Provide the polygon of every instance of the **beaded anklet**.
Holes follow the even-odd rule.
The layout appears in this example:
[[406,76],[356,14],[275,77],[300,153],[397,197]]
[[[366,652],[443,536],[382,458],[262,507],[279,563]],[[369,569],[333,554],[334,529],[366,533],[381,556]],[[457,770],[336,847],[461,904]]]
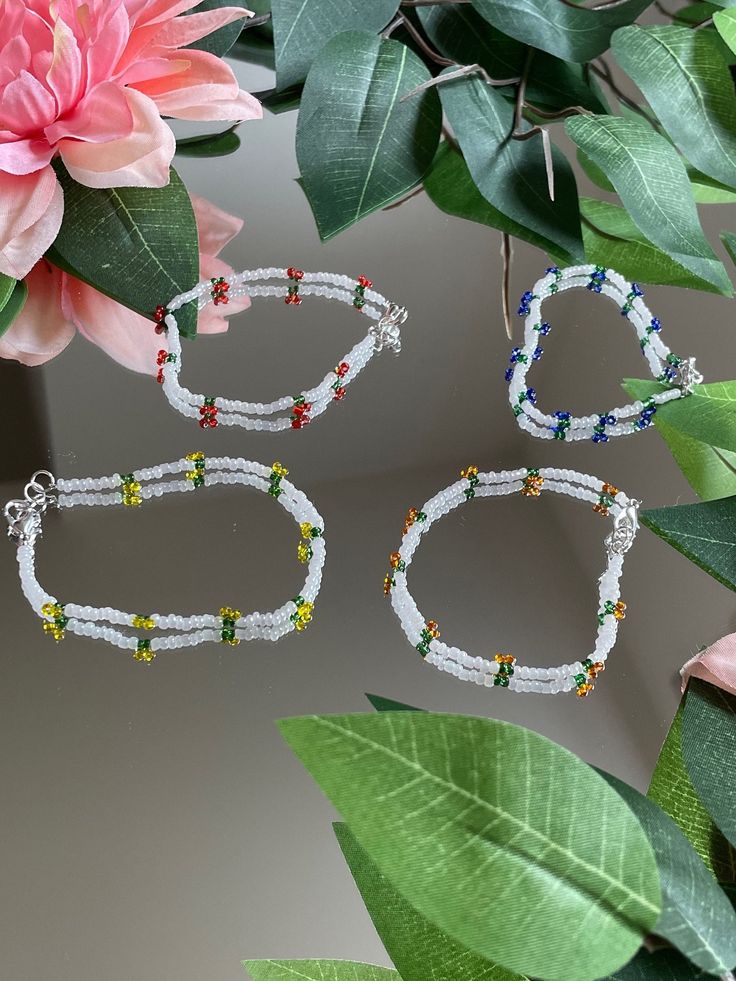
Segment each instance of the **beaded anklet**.
[[[34,611],[44,620],[43,630],[59,642],[67,632],[100,639],[132,653],[134,660],[150,663],[160,651],[194,646],[215,640],[234,647],[242,640],[262,639],[275,641],[293,630],[301,632],[309,625],[320,586],[325,556],[324,521],[305,495],[285,478],[289,471],[278,462],[269,467],[238,458],[207,458],[199,451],[177,461],[125,474],[104,477],[56,481],[49,471],[37,471],[26,486],[23,499],[10,501],[5,508],[9,537],[16,545],[22,591]],[[192,616],[129,613],[109,607],[101,608],[61,602],[38,585],[35,572],[35,542],[42,534],[42,518],[48,508],[121,504],[127,507],[140,507],[145,501],[171,493],[188,492],[219,484],[243,484],[268,493],[299,523],[301,539],[296,551],[299,561],[309,566],[301,593],[271,613],[244,613],[225,605],[215,614],[208,613]],[[127,634],[116,628],[122,626],[160,633],[150,638]],[[181,474],[184,479],[166,479]]]
[[[391,570],[384,580],[384,592],[388,595],[408,640],[428,663],[463,680],[487,687],[501,687],[524,692],[553,693],[575,691],[580,698],[589,694],[615,642],[618,624],[625,616],[626,605],[620,600],[619,583],[625,554],[633,542],[638,529],[637,510],[640,502],[629,498],[615,487],[594,477],[567,470],[547,468],[481,473],[473,466],[461,471],[461,479],[427,501],[421,510],[412,507],[406,516],[402,545],[390,557]],[[458,506],[474,498],[500,496],[519,493],[526,497],[539,497],[544,486],[545,491],[566,495],[592,503],[594,512],[613,520],[613,529],[605,540],[607,565],[599,581],[598,630],[593,653],[583,660],[548,668],[519,665],[512,654],[496,653],[493,661],[442,643],[437,621],[426,619],[419,611],[407,585],[407,569],[421,540],[433,523]]]
[[[526,317],[524,347],[513,349],[505,376],[509,386],[509,400],[520,427],[536,437],[568,441],[590,439],[596,443],[606,443],[613,437],[628,435],[649,427],[659,405],[691,394],[695,385],[703,381],[702,375],[696,370],[694,358],[683,359],[671,353],[659,336],[661,325],[644,304],[642,289],[635,283],[628,283],[618,272],[599,266],[586,265],[565,268],[550,267],[533,289],[522,294],[518,315]],[[581,287],[608,296],[618,304],[621,312],[634,326],[642,352],[655,379],[671,387],[643,401],[638,400],[628,405],[588,416],[576,417],[566,410],[547,415],[538,410],[536,390],[527,386],[526,377],[532,363],[542,356],[540,338],[550,333],[552,326],[541,318],[541,305],[545,298],[569,289]]]
[[[191,290],[176,297],[166,307],[160,306],[156,309],[157,333],[168,332],[168,350],[160,351],[158,357],[158,379],[170,404],[183,415],[197,419],[202,429],[224,425],[271,432],[287,429],[302,429],[323,412],[333,402],[342,402],[348,386],[375,355],[387,347],[398,354],[401,348],[400,327],[408,319],[406,310],[372,290],[372,281],[363,276],[353,280],[346,276],[320,272],[311,274],[291,267],[287,269],[268,268],[253,270],[201,282]],[[287,305],[299,306],[304,297],[315,295],[344,302],[366,315],[371,322],[366,337],[354,347],[316,387],[266,403],[250,402],[194,394],[179,384],[178,376],[182,366],[182,352],[175,311],[190,302],[196,301],[199,310],[211,301],[216,305],[228,303],[229,298],[243,295],[283,297]],[[268,280],[284,280],[286,285],[268,285]]]

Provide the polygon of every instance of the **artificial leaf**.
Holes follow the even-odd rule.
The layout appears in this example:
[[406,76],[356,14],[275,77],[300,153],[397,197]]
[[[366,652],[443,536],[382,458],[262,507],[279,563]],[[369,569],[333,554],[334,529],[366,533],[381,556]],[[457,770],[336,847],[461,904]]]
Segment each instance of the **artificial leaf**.
[[229,52],[229,57],[242,61],[275,70],[275,58],[272,40],[264,37],[259,30],[251,28],[242,32]]
[[719,46],[709,32],[676,25],[658,25],[649,27],[630,26],[619,30],[613,35],[612,49],[620,65],[637,84],[672,140],[690,162],[705,174],[732,187],[736,185],[736,96],[728,67],[721,55]]
[[386,697],[369,693],[366,693],[366,697],[373,707],[378,711],[423,711],[423,710],[394,700]]
[[[526,45],[502,34],[468,4],[418,6],[417,14],[429,38],[440,53],[461,65],[480,64],[492,79],[499,79],[520,77],[524,69],[528,49]],[[542,51],[536,51],[529,68],[526,86],[526,97],[529,102],[543,109],[553,111],[577,105],[596,113],[606,112],[607,108],[599,90],[587,80],[582,66],[566,61]],[[508,91],[513,96],[516,90],[515,86]]]
[[584,247],[587,262],[616,269],[629,280],[651,284],[666,285],[698,289],[709,292],[718,292],[716,287],[695,275],[645,238],[623,208],[611,203],[583,197],[580,201]]
[[700,204],[729,204],[736,203],[736,191],[698,171],[693,168],[688,168],[688,174],[691,184],[695,201]]
[[236,152],[241,144],[240,138],[235,131],[236,127],[232,127],[220,133],[198,135],[191,137],[176,139],[176,151],[180,156],[199,157],[223,156]]
[[727,9],[716,12],[713,17],[714,24],[719,34],[732,52],[736,53],[736,10],[732,9]]
[[696,275],[712,283],[725,295],[732,295],[732,288],[722,264],[715,256],[701,228],[686,169],[675,148],[641,119],[607,116],[579,116],[567,120],[566,128],[571,138],[606,175],[614,186],[629,214],[646,238]]
[[294,110],[300,107],[303,88],[301,84],[282,91],[274,88],[260,92],[254,93],[255,97],[259,99],[263,107],[275,115]]
[[242,963],[255,981],[403,981],[395,970],[364,963],[342,960],[315,959],[311,960],[247,960]]
[[541,138],[515,140],[510,137],[514,128],[514,109],[498,91],[475,75],[446,82],[439,87],[442,104],[462,151],[473,181],[485,199],[506,217],[555,244],[557,248],[581,260],[583,253],[576,184],[571,167],[562,153],[553,146],[553,159],[555,179],[555,200],[550,200]]
[[370,4],[359,0],[272,0],[271,6],[278,90],[284,89],[304,81],[316,56],[328,41],[342,32],[359,30],[376,33],[388,23],[398,10],[399,0],[371,0]]
[[541,49],[568,61],[587,63],[608,49],[612,32],[621,26],[632,23],[650,4],[652,0],[625,0],[606,8],[593,9],[565,4],[557,0],[470,0],[476,10],[498,30],[536,48]]
[[[687,397],[671,401],[659,407],[655,419],[660,418],[669,425],[694,438],[736,453],[736,380],[696,385],[693,393]],[[638,397],[647,398],[655,393],[666,391],[668,387],[654,381],[626,379],[623,385],[632,393],[636,392]]]
[[709,981],[710,976],[696,967],[675,950],[669,949],[663,949],[652,952],[642,948],[635,958],[604,981]]
[[17,281],[0,274],[0,336],[6,333],[22,310],[28,295],[28,289],[24,281]]
[[392,961],[404,981],[510,981],[527,981],[523,977],[472,953],[433,925],[411,906],[380,871],[360,845],[346,824],[336,823],[334,829],[338,842],[378,934]]
[[[247,19],[241,18],[216,30],[212,33],[190,45],[190,47],[206,51],[220,57],[228,53],[241,33],[248,23]],[[202,0],[196,4],[196,14],[224,7],[241,7],[252,11],[254,5],[248,0]]]
[[736,235],[729,232],[723,232],[720,237],[732,261],[736,264]]
[[689,777],[682,758],[682,722],[684,702],[681,702],[660,752],[647,796],[660,806],[678,825],[700,856],[705,865],[722,881],[733,882],[736,878],[736,853],[715,826],[699,797]]
[[602,777],[617,791],[639,820],[651,844],[659,871],[662,894],[662,912],[655,928],[656,934],[664,938],[702,970],[720,976],[736,965],[736,913],[695,850],[674,821],[659,806],[632,787],[608,773],[601,772]]
[[441,113],[436,91],[430,90],[403,102],[400,97],[430,78],[427,68],[413,52],[397,41],[382,39],[366,32],[350,31],[335,36],[320,52],[310,70],[303,93],[296,134],[296,150],[304,188],[311,205],[323,241],[398,198],[421,181],[434,156],[439,141]]
[[527,242],[545,251],[562,264],[568,264],[576,260],[554,242],[534,232],[503,214],[483,197],[474,183],[463,157],[449,142],[442,142],[433,164],[424,181],[425,190],[435,205],[446,213],[487,225]]
[[727,587],[736,591],[736,496],[713,501],[648,510],[641,514],[642,523],[690,560]]
[[[199,268],[198,236],[193,210],[185,187],[173,168],[169,185],[157,189],[133,187],[94,189],[83,186],[74,181],[63,167],[57,167],[57,175],[64,191],[65,209],[61,228],[48,256],[53,262],[117,301],[145,316],[152,317],[156,306],[193,287],[198,280]],[[196,334],[197,308],[188,303],[177,315],[180,332],[189,336]]]
[[700,798],[719,829],[732,845],[736,847],[736,695],[697,678],[691,678],[686,692],[682,729],[682,750],[684,762],[690,778]]
[[[710,440],[702,440],[684,433],[676,426],[667,421],[667,403],[660,407],[654,419],[656,428],[667,444],[681,470],[701,500],[712,500],[736,494],[736,452],[711,445]],[[629,395],[636,399],[644,400],[662,389],[656,382],[636,379],[625,379],[623,386]]]
[[[638,822],[620,798],[593,770],[568,751],[535,733],[501,721],[423,712],[385,712],[373,714],[295,718],[279,722],[284,737],[344,817],[354,835],[384,875],[417,911],[467,949],[512,971],[554,981],[593,981],[627,962],[654,925],[661,909],[658,875],[651,848]],[[601,814],[606,814],[606,834],[600,834]]]

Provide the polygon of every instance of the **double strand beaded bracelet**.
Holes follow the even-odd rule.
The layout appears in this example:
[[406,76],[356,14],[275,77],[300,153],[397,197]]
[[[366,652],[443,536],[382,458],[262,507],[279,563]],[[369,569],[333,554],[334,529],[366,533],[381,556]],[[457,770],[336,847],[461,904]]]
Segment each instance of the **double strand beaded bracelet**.
[[[401,348],[400,326],[407,320],[407,311],[372,289],[372,281],[361,275],[355,281],[346,276],[321,272],[311,273],[290,267],[288,269],[268,268],[252,270],[201,282],[191,290],[176,297],[166,307],[158,306],[155,315],[157,333],[168,333],[168,350],[162,349],[157,356],[158,379],[170,404],[181,414],[198,420],[202,429],[214,428],[219,425],[238,426],[251,430],[278,432],[285,429],[302,429],[323,412],[333,402],[342,402],[349,385],[360,373],[375,354],[388,347],[397,355]],[[287,395],[269,403],[251,402],[194,394],[180,384],[178,376],[182,366],[182,350],[175,312],[189,302],[196,302],[198,311],[211,301],[216,305],[227,304],[230,298],[245,295],[282,297],[288,306],[299,306],[306,296],[319,296],[340,301],[363,313],[370,322],[368,332],[323,379],[319,384],[296,395]]]
[[[516,691],[554,694],[574,690],[580,698],[589,695],[615,642],[619,621],[625,618],[626,604],[620,600],[619,584],[625,554],[632,544],[638,529],[637,510],[640,502],[630,498],[617,488],[594,477],[566,470],[548,468],[479,473],[477,467],[471,466],[461,472],[461,479],[427,501],[421,509],[411,508],[407,514],[400,549],[390,555],[390,571],[384,581],[384,592],[390,596],[394,610],[409,641],[426,661],[464,681],[487,687],[501,687]],[[408,589],[407,571],[422,537],[433,523],[452,510],[472,499],[521,493],[526,498],[540,497],[542,489],[592,503],[595,513],[612,518],[613,528],[605,540],[607,565],[599,581],[598,628],[594,649],[590,656],[576,662],[548,668],[519,665],[512,654],[497,652],[492,659],[472,655],[442,642],[437,622],[422,615]]]
[[[643,292],[637,283],[628,283],[619,273],[601,266],[585,265],[563,269],[551,266],[533,288],[522,295],[517,314],[525,317],[524,347],[513,349],[505,376],[509,386],[509,401],[520,427],[538,438],[574,441],[589,439],[596,443],[606,443],[613,437],[628,435],[649,427],[659,405],[691,394],[695,385],[703,381],[702,375],[697,371],[694,358],[681,358],[671,353],[660,337],[661,324],[643,302]],[[621,315],[628,319],[635,329],[641,350],[655,379],[670,387],[643,401],[638,400],[625,406],[586,416],[576,417],[566,410],[559,410],[550,415],[538,410],[536,389],[527,386],[527,375],[532,363],[543,355],[540,339],[551,332],[551,325],[542,319],[541,308],[544,298],[579,287],[610,297],[620,308]]]
[[[99,639],[132,653],[134,660],[150,663],[160,651],[194,646],[215,640],[234,647],[242,640],[277,640],[293,630],[301,632],[309,625],[320,586],[325,557],[324,522],[304,493],[285,479],[289,471],[278,462],[269,467],[239,458],[207,458],[199,451],[179,460],[131,473],[103,477],[56,481],[50,471],[37,471],[26,486],[23,499],[10,501],[5,508],[9,539],[16,543],[21,588],[32,609],[44,620],[43,631],[59,642],[67,632]],[[272,496],[299,523],[301,539],[297,547],[297,559],[309,567],[301,593],[270,613],[255,612],[245,615],[230,606],[223,606],[216,615],[211,613],[190,616],[152,613],[131,613],[109,607],[97,608],[58,600],[38,583],[35,571],[35,542],[42,534],[42,517],[49,508],[67,509],[79,506],[121,505],[131,508],[170,493],[190,492],[219,484],[239,484],[256,488]],[[118,627],[157,632],[151,638],[123,632]]]

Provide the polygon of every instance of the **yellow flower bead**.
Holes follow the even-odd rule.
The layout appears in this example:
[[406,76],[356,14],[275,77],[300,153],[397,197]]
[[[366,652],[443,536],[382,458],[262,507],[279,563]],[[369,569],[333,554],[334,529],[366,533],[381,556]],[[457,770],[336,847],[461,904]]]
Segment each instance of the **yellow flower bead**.
[[303,538],[307,539],[311,539],[312,524],[308,522],[304,522],[300,524],[300,530]]
[[304,543],[299,543],[297,547],[297,555],[299,562],[306,564],[310,559],[312,555],[312,551],[310,546]]
[[186,455],[185,459],[192,462],[205,459],[204,453],[200,451],[194,452]]
[[593,688],[593,685],[585,683],[576,688],[576,695],[579,697],[586,697]]
[[472,465],[460,471],[460,477],[466,479],[473,476],[477,476],[478,472],[478,466]]
[[272,466],[272,471],[276,474],[281,477],[288,475],[289,471],[287,468],[282,465],[279,461],[275,461]]
[[154,621],[149,616],[137,615],[133,617],[132,626],[136,628],[150,630],[154,629],[155,625]]

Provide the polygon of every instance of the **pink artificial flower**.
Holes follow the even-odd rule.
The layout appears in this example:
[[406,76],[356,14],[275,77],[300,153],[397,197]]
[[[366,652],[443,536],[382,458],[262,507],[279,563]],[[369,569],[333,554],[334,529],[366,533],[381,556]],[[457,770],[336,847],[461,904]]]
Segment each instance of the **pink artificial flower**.
[[[12,359],[27,365],[43,364],[63,351],[78,331],[121,364],[136,371],[152,374],[157,372],[156,357],[158,350],[166,348],[166,336],[155,334],[154,323],[41,259],[25,278],[29,292],[25,306],[6,334],[0,337],[0,358]],[[224,246],[240,232],[243,221],[224,212],[205,199],[191,195],[199,234],[200,256],[200,276],[204,279],[228,275],[233,269],[217,257]],[[202,333],[219,333],[227,330],[229,323],[211,303],[199,313],[198,331]],[[232,298],[227,308],[228,315],[247,309],[251,303],[248,297]]]
[[175,150],[174,136],[161,115],[185,119],[240,121],[262,117],[262,109],[257,99],[240,89],[232,70],[223,60],[207,52],[183,47],[252,12],[232,6],[180,16],[202,0],[0,0],[0,272],[20,280],[32,269],[57,236],[63,213],[63,195],[50,162],[58,154],[74,180],[93,188],[120,186],[162,187],[169,182],[169,166]]
[[736,695],[736,634],[732,633],[718,640],[686,662],[680,670],[682,681],[682,691],[684,692],[690,677],[699,678]]

